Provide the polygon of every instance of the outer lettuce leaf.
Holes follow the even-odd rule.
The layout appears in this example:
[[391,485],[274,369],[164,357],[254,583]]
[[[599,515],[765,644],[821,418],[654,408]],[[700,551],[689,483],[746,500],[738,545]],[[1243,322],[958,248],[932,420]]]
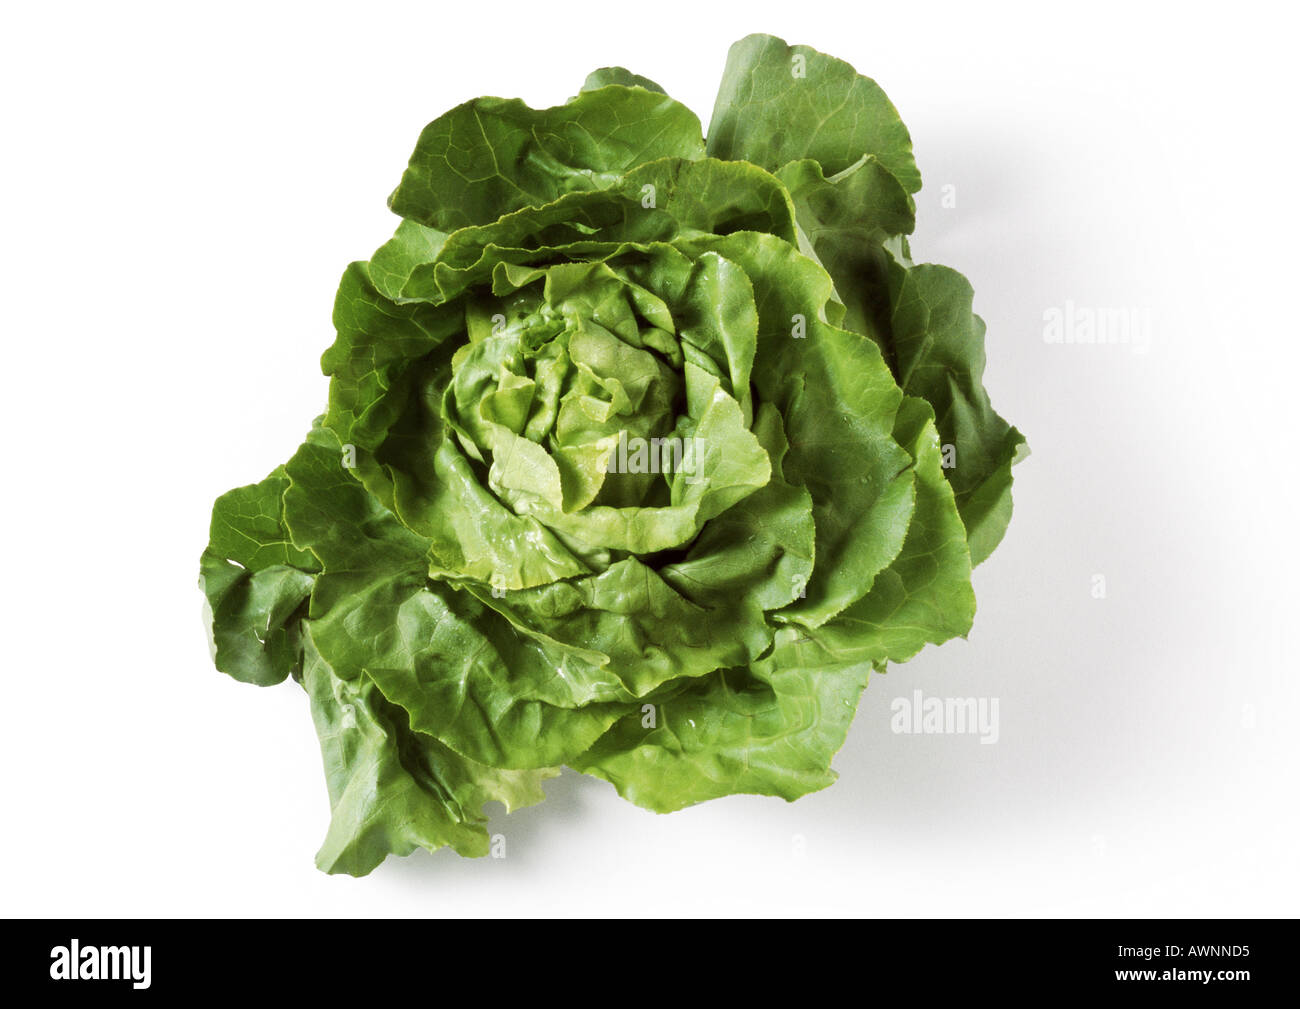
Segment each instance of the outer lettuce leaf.
[[896,417],[895,434],[913,456],[915,467],[916,505],[902,549],[889,567],[875,579],[870,591],[834,620],[810,634],[828,653],[871,663],[880,669],[886,661],[901,663],[913,657],[926,643],[939,643],[968,633],[974,618],[975,600],[970,578],[971,564],[965,532],[952,491],[942,468],[942,453],[930,406],[922,399],[906,397]]
[[334,432],[318,423],[283,470],[289,479],[283,494],[284,513],[294,547],[311,555],[321,570],[312,601],[312,617],[325,612],[338,592],[333,589],[336,582],[343,593],[360,581],[410,571],[423,572],[427,566],[429,543],[396,520],[395,516],[363,488],[347,465],[348,457]]
[[750,161],[772,172],[791,162],[810,158],[820,163],[827,177],[848,169],[866,155],[874,155],[910,193],[920,189],[920,176],[912,156],[910,135],[894,107],[875,82],[858,74],[851,65],[805,46],[788,46],[783,40],[765,35],[751,35],[731,47],[708,133],[708,153],[711,157]]
[[208,602],[210,634],[215,666],[235,679],[262,685],[276,684],[301,669],[301,642],[299,622],[320,567],[313,555],[293,546],[284,522],[282,497],[289,483],[282,466],[260,483],[230,491],[218,499],[213,508],[209,543],[200,560],[200,585]]
[[966,530],[973,565],[983,562],[1002,539],[1011,516],[1011,467],[1028,453],[1024,436],[994,412],[981,380],[985,365],[983,320],[972,312],[973,291],[964,276],[946,267],[930,265],[903,267],[894,263],[890,275],[890,344],[895,358],[899,384],[907,394],[924,397],[933,407],[941,440],[955,447],[956,464],[947,471]]
[[389,204],[396,214],[443,232],[490,222],[516,209],[550,203],[565,192],[605,188],[632,167],[659,157],[699,158],[704,153],[700,122],[690,110],[659,92],[613,83],[582,93],[563,106],[534,111],[518,100],[482,98],[465,103],[429,124],[422,132],[408,167]]
[[594,91],[612,84],[630,87],[639,87],[661,94],[665,94],[664,88],[649,79],[633,73],[622,67],[604,67],[596,70],[589,74],[581,90],[586,91]]
[[322,358],[322,368],[331,378],[327,424],[346,443],[371,448],[379,442],[404,409],[411,389],[403,380],[409,362],[427,355],[464,329],[464,306],[435,306],[420,304],[398,304],[378,292],[366,263],[352,263],[344,273],[334,305],[333,320],[338,336]]
[[618,244],[664,242],[697,234],[728,234],[738,231],[761,231],[795,241],[794,208],[789,194],[778,178],[753,164],[712,159],[690,160],[679,157],[665,157],[637,165],[618,177],[611,176],[600,190],[567,192],[544,204],[522,206],[488,222],[460,228],[446,236],[404,224],[374,258],[383,265],[381,290],[392,299],[442,303],[461,296],[471,286],[490,279],[499,263],[520,264],[609,255]]
[[872,664],[837,654],[809,637],[804,628],[780,630],[773,653],[748,669],[720,670],[665,697],[657,706],[654,729],[647,729],[640,711],[623,718],[573,765],[578,769],[610,781],[623,797],[655,812],[668,812],[705,800],[739,792],[773,795],[790,800],[829,785],[836,777],[829,763],[843,743]]
[[325,872],[365,876],[389,854],[405,855],[420,847],[433,851],[448,845],[464,856],[485,856],[490,846],[482,808],[486,801],[500,801],[508,811],[543,800],[542,781],[559,773],[555,768],[521,771],[503,771],[466,760],[427,735],[411,730],[404,709],[387,702],[368,678],[342,679],[320,655],[309,635],[304,680],[321,745],[332,814],[328,832],[316,863]]
[[313,642],[343,678],[365,675],[393,702],[408,710],[412,726],[472,760],[504,768],[535,768],[564,763],[586,748],[627,707],[617,701],[629,698],[616,678],[578,654],[567,654],[517,633],[504,618],[468,595],[413,574],[371,582],[312,623]]
[[914,231],[914,203],[901,184],[872,154],[866,156],[837,175],[826,178],[819,163],[809,159],[790,163],[777,173],[790,190],[797,217],[801,250],[821,264],[835,283],[835,300],[844,306],[843,327],[869,335],[887,350],[887,327],[880,324],[879,315],[887,310],[887,245]]

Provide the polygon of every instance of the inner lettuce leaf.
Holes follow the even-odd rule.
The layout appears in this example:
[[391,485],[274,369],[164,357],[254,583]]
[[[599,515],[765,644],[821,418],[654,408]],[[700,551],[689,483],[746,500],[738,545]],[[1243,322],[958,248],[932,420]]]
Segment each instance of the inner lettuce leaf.
[[869,674],[971,630],[976,608],[970,573],[1001,541],[1011,515],[1012,466],[1027,453],[1024,437],[993,410],[983,385],[985,329],[966,280],[948,267],[913,263],[909,246],[921,182],[907,129],[880,87],[843,61],[757,34],[733,45],[709,128],[653,81],[617,66],[596,69],[568,103],[536,111],[517,99],[477,98],[425,126],[388,205],[401,219],[391,240],[343,272],[334,307],[335,340],[322,356],[329,398],[296,454],[261,481],[218,497],[200,567],[215,666],[236,679],[265,686],[293,678],[307,693],[323,756],[332,819],[316,863],[323,871],[365,875],[390,855],[448,847],[467,857],[489,852],[487,802],[512,810],[544,799],[543,782],[567,766],[608,781],[628,800],[659,813],[738,792],[794,798],[827,786]]

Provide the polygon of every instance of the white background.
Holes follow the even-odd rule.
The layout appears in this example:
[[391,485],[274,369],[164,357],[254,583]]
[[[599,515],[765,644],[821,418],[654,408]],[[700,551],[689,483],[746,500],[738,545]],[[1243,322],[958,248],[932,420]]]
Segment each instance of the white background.
[[[1296,148],[1291,36],[1260,7],[1239,3],[1213,21],[1200,5],[829,3],[649,3],[424,4],[10,5],[0,35],[3,128],[4,600],[0,913],[12,915],[450,915],[454,914],[1275,915],[1297,913],[1296,570]],[[914,254],[965,271],[989,329],[987,383],[997,408],[1027,433],[1034,453],[1017,471],[1015,518],[1004,544],[976,574],[980,610],[973,633],[872,681],[837,766],[840,782],[797,803],[739,796],[660,818],[571,773],[549,784],[547,803],[493,823],[507,838],[507,859],[463,860],[446,851],[389,861],[365,880],[320,875],[311,863],[329,814],[317,744],[301,690],[240,685],[210,667],[195,576],[214,496],[260,477],[291,454],[327,395],[318,356],[331,339],[330,304],[344,264],[369,255],[396,223],[384,206],[424,122],[477,94],[519,95],[537,107],[564,101],[593,67],[619,63],[658,81],[707,120],[729,43],[763,30],[837,54],[882,83],[910,127],[924,178]],[[892,734],[890,703],[919,687],[930,694],[998,698],[1001,739]],[[1065,305],[1150,312],[1151,347],[1047,345],[1043,312]]]

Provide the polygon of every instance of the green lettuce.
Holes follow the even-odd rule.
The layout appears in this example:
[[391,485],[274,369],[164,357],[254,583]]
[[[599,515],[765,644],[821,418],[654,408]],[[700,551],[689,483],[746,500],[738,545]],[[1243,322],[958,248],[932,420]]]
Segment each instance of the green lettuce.
[[541,111],[498,97],[472,100],[426,126],[389,204],[402,219],[390,241],[343,273],[334,309],[335,340],[321,360],[330,381],[327,407],[293,457],[262,481],[218,498],[201,566],[217,669],[260,686],[294,678],[306,691],[321,745],[333,818],[317,864],[325,871],[365,875],[390,854],[449,846],[464,856],[487,853],[485,802],[516,808],[543,799],[542,782],[566,765],[611,782],[623,797],[660,813],[739,791],[793,799],[827,785],[868,675],[969,630],[975,610],[970,571],[998,545],[1011,515],[1011,467],[1025,452],[1024,438],[993,411],[982,383],[984,327],[962,275],[942,266],[913,264],[908,245],[920,182],[907,130],[881,88],[831,56],[756,34],[733,46],[706,139],[698,118],[651,81],[620,68],[597,69],[568,104]]

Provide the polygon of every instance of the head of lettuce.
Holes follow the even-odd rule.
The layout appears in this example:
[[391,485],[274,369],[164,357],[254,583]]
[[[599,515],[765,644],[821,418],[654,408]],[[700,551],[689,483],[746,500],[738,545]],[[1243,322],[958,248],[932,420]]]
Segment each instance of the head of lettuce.
[[969,630],[975,609],[970,570],[999,543],[1011,514],[1011,471],[1024,439],[992,410],[982,385],[983,328],[964,277],[942,266],[912,264],[908,244],[920,182],[907,130],[878,86],[835,58],[767,36],[750,36],[732,47],[706,141],[698,118],[652,82],[618,68],[598,70],[566,105],[537,111],[516,100],[477,98],[426,126],[389,205],[402,219],[392,240],[344,272],[333,313],[337,336],[321,362],[330,380],[328,406],[293,457],[262,481],[218,498],[201,567],[218,669],[261,686],[293,678],[305,689],[321,742],[333,818],[317,863],[325,871],[367,874],[389,854],[449,846],[465,856],[486,854],[485,801],[513,808],[543,799],[541,783],[565,765],[607,780],[627,799],[660,813],[739,791],[793,799],[826,785],[869,673]]

